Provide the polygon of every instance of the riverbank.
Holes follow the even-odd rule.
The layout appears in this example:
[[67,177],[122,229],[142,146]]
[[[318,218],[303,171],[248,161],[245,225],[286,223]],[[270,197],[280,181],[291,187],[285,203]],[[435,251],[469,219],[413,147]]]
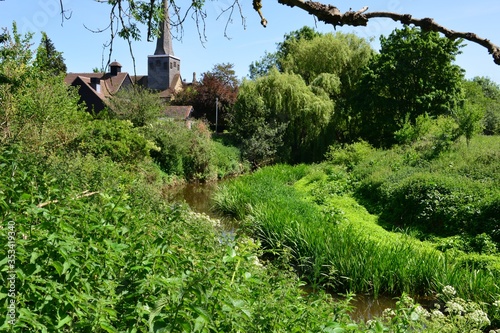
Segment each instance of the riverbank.
[[[261,240],[265,248],[290,262],[299,274],[313,286],[325,286],[339,292],[370,293],[376,295],[405,293],[422,296],[438,296],[444,286],[454,286],[460,299],[473,300],[477,304],[490,305],[483,308],[498,325],[499,315],[497,301],[500,293],[498,287],[499,271],[495,269],[499,257],[494,253],[477,253],[442,249],[443,238],[427,238],[408,230],[386,228],[389,221],[380,219],[383,214],[371,214],[355,197],[357,189],[368,184],[358,177],[360,171],[372,176],[378,170],[372,166],[382,162],[373,159],[380,152],[374,152],[356,162],[365,168],[357,170],[355,165],[345,166],[329,163],[313,166],[276,166],[263,169],[252,175],[244,176],[225,185],[216,196],[216,205],[219,210],[237,218],[251,233]],[[391,154],[392,159],[383,160],[392,165],[400,163],[400,170],[405,166],[403,153],[399,159],[390,152],[386,152],[384,158]],[[483,169],[477,164],[467,166],[469,170],[476,167],[476,174],[492,176],[489,162]],[[464,158],[464,153],[453,152],[454,156]],[[434,162],[434,168],[444,163],[439,160]],[[482,161],[477,150],[474,159]],[[372,165],[371,170],[365,165],[369,160]],[[459,166],[458,161],[447,160]],[[406,163],[406,174],[410,172]]]

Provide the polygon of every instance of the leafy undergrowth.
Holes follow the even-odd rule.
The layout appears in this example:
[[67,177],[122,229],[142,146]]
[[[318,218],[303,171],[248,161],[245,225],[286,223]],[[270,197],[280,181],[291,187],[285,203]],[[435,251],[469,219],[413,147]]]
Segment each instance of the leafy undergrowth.
[[[0,327],[2,331],[23,332],[316,332],[337,328],[356,328],[345,313],[346,303],[332,303],[330,296],[323,294],[305,295],[299,288],[300,282],[293,273],[270,264],[263,266],[256,258],[262,253],[258,244],[246,237],[224,237],[215,222],[204,216],[190,212],[186,207],[167,205],[140,188],[147,188],[139,176],[133,177],[112,162],[92,158],[93,169],[85,163],[77,167],[78,159],[73,160],[66,174],[58,174],[62,161],[46,162],[15,149],[0,151],[0,201],[1,217],[0,244],[12,244],[12,259],[6,251],[1,260],[0,312],[7,314]],[[97,187],[98,179],[108,187]],[[85,188],[84,184],[97,186]]]
[[353,182],[347,170],[341,167],[324,164],[317,166],[277,166],[265,168],[251,175],[241,177],[224,185],[216,195],[215,200],[217,208],[240,219],[243,227],[260,239],[265,246],[281,257],[287,257],[304,279],[317,286],[327,287],[338,292],[368,292],[377,295],[383,293],[398,295],[405,293],[416,295],[436,295],[445,285],[456,287],[458,297],[482,303],[490,303],[489,314],[498,321],[497,307],[493,305],[500,293],[497,282],[500,278],[499,272],[491,269],[479,269],[459,261],[450,253],[439,251],[433,242],[419,240],[408,233],[390,232],[378,225],[378,217],[371,214],[352,197]]

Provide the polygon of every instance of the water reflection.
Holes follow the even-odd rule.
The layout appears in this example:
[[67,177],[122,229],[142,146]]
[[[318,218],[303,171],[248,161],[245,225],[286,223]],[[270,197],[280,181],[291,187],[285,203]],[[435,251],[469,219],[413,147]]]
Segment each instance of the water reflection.
[[356,297],[352,300],[351,304],[354,308],[350,314],[353,319],[357,321],[365,321],[373,319],[382,316],[383,311],[388,308],[394,309],[396,306],[397,298],[382,295],[375,299],[369,295],[356,295]]
[[202,183],[196,182],[189,183],[179,186],[170,188],[169,197],[170,201],[185,202],[190,206],[193,211],[200,213],[204,213],[212,217],[216,217],[212,209],[212,203],[211,198],[218,185],[217,182]]

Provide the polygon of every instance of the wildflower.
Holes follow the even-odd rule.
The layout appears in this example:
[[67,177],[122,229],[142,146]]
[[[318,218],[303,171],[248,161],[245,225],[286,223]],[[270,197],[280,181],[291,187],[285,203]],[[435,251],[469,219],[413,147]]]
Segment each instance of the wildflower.
[[476,310],[466,315],[467,319],[473,323],[478,327],[482,327],[486,326],[490,324],[490,321],[487,315],[484,311],[480,310]]
[[451,314],[455,314],[453,313],[459,314],[463,313],[465,311],[464,307],[460,304],[454,301],[450,301],[446,303],[446,307],[445,311],[449,312]]
[[414,312],[420,316],[427,317],[431,316],[430,315],[430,313],[425,309],[421,306],[420,305],[415,308]]
[[432,317],[436,319],[441,318],[445,318],[444,314],[441,311],[437,310],[432,310],[431,315]]
[[446,285],[448,286],[444,286],[442,292],[446,297],[451,297],[455,296],[456,292],[456,291],[452,286]]
[[401,299],[400,300],[401,304],[402,304],[407,307],[412,307],[414,305],[414,301],[410,296],[406,295],[402,295]]
[[496,308],[500,308],[500,300],[495,300],[497,301],[493,302],[493,306],[498,307]]
[[383,311],[382,316],[383,318],[388,319],[389,319],[395,316],[396,315],[395,311],[391,308],[387,308]]
[[368,320],[366,323],[367,327],[370,328],[374,328],[376,324],[376,321],[374,320]]

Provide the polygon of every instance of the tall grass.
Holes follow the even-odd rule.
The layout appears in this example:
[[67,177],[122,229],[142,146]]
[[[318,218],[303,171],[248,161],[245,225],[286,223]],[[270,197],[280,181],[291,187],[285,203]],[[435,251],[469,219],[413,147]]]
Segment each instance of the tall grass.
[[[215,196],[215,206],[221,211],[231,214],[250,225],[250,229],[268,248],[288,255],[300,274],[312,284],[328,286],[339,292],[372,293],[376,296],[382,293],[395,294],[408,293],[422,295],[435,293],[447,284],[455,286],[463,297],[490,302],[500,291],[496,283],[500,278],[500,274],[481,270],[473,270],[458,266],[452,258],[447,257],[427,242],[422,242],[407,234],[390,232],[377,225],[377,218],[348,196],[334,195],[322,200],[321,206],[314,201],[315,197],[310,194],[327,176],[315,167],[274,166],[260,170],[254,174],[242,177],[223,186]],[[299,181],[298,175],[305,176]]]

